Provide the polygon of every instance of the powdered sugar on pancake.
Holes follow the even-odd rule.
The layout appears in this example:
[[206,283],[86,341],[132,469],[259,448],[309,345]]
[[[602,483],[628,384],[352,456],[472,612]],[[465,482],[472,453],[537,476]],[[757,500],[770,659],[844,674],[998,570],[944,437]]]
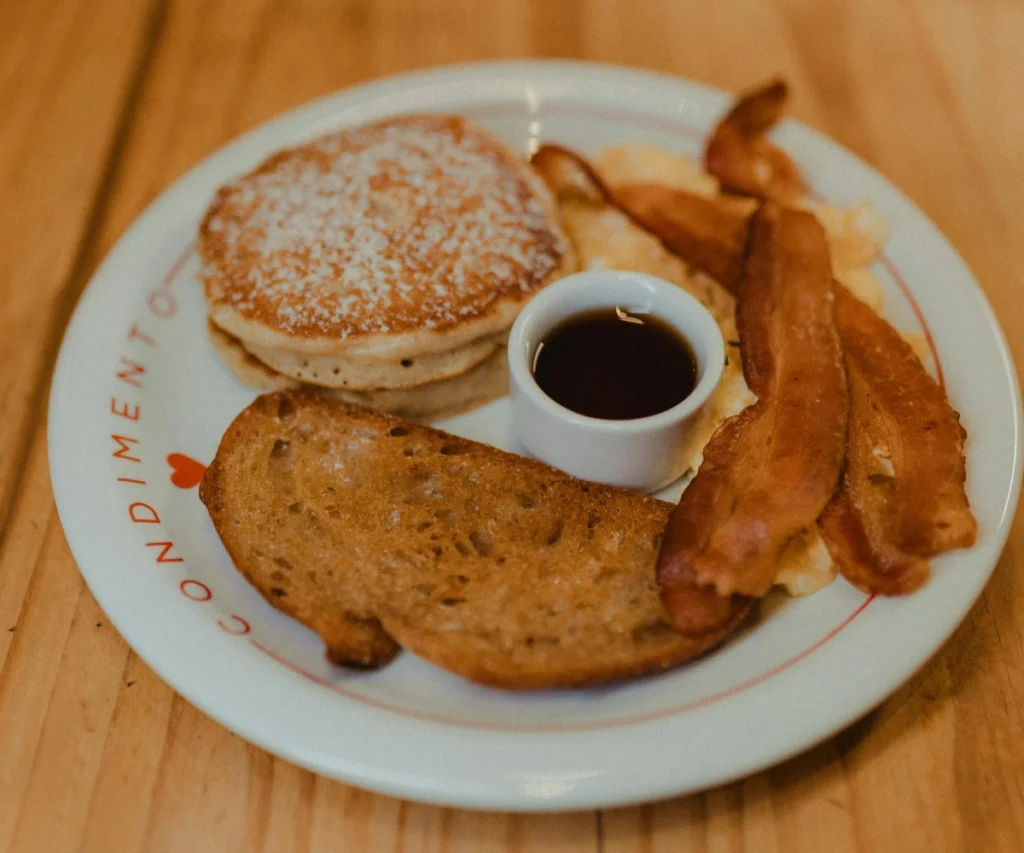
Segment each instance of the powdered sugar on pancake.
[[411,116],[347,130],[275,155],[254,172],[221,188],[201,228],[202,271],[211,308],[228,309],[245,320],[296,338],[347,338],[425,329],[441,332],[487,314],[502,302],[523,302],[561,267],[568,248],[553,216],[553,203],[546,188],[516,156],[487,134],[452,116]]

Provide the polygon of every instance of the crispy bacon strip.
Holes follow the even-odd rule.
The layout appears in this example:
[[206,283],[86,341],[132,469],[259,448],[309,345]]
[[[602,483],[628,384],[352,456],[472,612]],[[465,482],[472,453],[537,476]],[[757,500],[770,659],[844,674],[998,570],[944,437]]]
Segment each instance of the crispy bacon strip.
[[[847,466],[842,489],[821,520],[822,531],[832,554],[845,576],[858,587],[872,593],[899,594],[918,588],[930,575],[926,559],[955,548],[972,546],[978,529],[964,490],[966,475],[964,453],[965,433],[942,388],[931,377],[903,339],[884,319],[835,281],[837,329],[844,347],[851,389],[851,424]],[[771,97],[761,96],[761,115],[756,118],[766,132],[780,115],[785,101],[784,87]],[[742,99],[729,115],[749,109],[754,99]]]
[[720,427],[705,450],[703,464],[670,518],[659,560],[659,580],[666,606],[677,630],[688,634],[699,628],[688,621],[689,612],[676,606],[679,594],[689,600],[693,587],[713,587],[719,595],[763,596],[772,585],[781,551],[793,535],[813,524],[831,499],[837,487],[845,453],[848,396],[839,343],[833,327],[829,251],[824,230],[812,215],[766,203],[754,217],[750,251],[739,295],[737,314],[745,376],[760,400]]
[[721,282],[738,283],[743,273],[743,258],[748,237],[750,215],[748,211],[736,209],[719,201],[657,184],[618,186],[609,195],[640,226],[658,237],[668,249]]
[[[829,550],[845,578],[869,593],[904,594],[918,588],[928,578],[927,558],[960,547],[969,547],[975,541],[977,526],[965,494],[964,432],[944,393],[896,331],[885,320],[834,280],[835,303],[834,320],[844,351],[851,396],[847,467],[841,490],[820,521]],[[739,263],[734,224],[727,219],[736,213],[727,207],[698,225],[693,222],[696,210],[717,203],[673,189],[650,193],[645,186],[616,188],[614,197],[627,206],[636,221],[657,235],[669,249],[708,273],[733,292],[738,292],[740,279],[733,271]],[[689,246],[697,239],[706,240],[700,251],[692,252]]]
[[560,203],[575,199],[582,199],[593,203],[615,205],[611,192],[590,163],[572,150],[553,144],[543,144],[534,154],[531,159],[531,164],[541,175]]
[[709,548],[716,521],[724,512],[735,495],[734,474],[730,475],[730,462],[737,458],[747,436],[756,435],[761,429],[756,420],[767,420],[754,404],[727,421],[717,430],[705,449],[698,475],[691,481],[670,518],[659,555],[658,578],[663,603],[675,629],[688,636],[698,637],[717,630],[730,619],[734,609],[749,606],[750,597],[737,594],[721,595],[714,586],[699,583],[695,572],[699,557]]
[[715,200],[656,184],[648,184],[609,188],[587,160],[572,150],[553,144],[544,144],[536,151],[531,160],[560,203],[580,201],[617,208],[643,229],[657,236],[668,249],[732,289],[739,280],[743,270],[743,257],[748,236],[750,213]]
[[[851,396],[847,470],[841,490],[821,521],[829,549],[841,572],[853,583],[869,593],[910,592],[927,579],[926,559],[957,547],[968,547],[975,542],[977,527],[965,494],[964,432],[944,393],[899,336],[885,320],[833,280],[835,322],[844,350]],[[745,237],[750,218],[730,204],[651,184],[608,189],[598,181],[589,191],[598,199],[613,199],[637,224],[659,237],[667,248],[710,275],[735,294],[739,293]],[[711,630],[728,618],[729,600],[697,588],[693,578],[687,591],[683,569],[674,595],[680,608],[688,607],[688,623]],[[561,149],[557,162],[562,170],[573,169],[577,179],[594,172],[578,155]],[[926,411],[928,415],[914,419],[915,411]]]
[[723,191],[786,204],[805,194],[806,188],[797,168],[788,155],[767,141],[765,135],[781,117],[788,95],[787,83],[779,79],[741,96],[715,129],[708,143],[705,160],[707,171],[719,178]]
[[851,428],[843,487],[819,520],[823,536],[844,577],[864,591],[891,595],[907,593],[921,586],[929,576],[928,558],[951,549],[973,545],[978,528],[964,492],[966,474],[963,450],[966,434],[941,388],[923,368],[908,344],[875,312],[836,283],[836,325],[844,346],[851,391]]

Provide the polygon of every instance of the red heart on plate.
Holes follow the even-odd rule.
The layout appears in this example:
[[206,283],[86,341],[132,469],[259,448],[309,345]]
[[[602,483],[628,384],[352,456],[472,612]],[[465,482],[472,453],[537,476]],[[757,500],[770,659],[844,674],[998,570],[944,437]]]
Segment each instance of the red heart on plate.
[[178,453],[173,453],[167,456],[167,462],[173,470],[170,479],[172,484],[182,489],[191,489],[200,483],[206,471],[206,466],[186,455]]

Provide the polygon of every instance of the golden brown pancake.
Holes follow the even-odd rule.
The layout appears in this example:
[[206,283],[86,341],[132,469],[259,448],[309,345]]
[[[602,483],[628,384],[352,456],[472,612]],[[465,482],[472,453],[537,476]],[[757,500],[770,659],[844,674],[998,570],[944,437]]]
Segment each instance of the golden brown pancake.
[[507,329],[523,304],[539,289],[572,267],[571,250],[560,228],[551,193],[523,159],[486,132],[455,116],[404,116],[336,133],[273,155],[251,173],[220,188],[201,226],[199,241],[206,298],[212,322],[249,345],[320,355],[344,353],[348,358],[394,362],[404,358],[449,351]]

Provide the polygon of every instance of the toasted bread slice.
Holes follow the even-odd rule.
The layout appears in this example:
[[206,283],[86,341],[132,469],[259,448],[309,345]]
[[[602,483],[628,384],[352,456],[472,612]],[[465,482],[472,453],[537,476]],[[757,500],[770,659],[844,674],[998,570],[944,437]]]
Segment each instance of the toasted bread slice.
[[281,391],[261,396],[230,425],[199,492],[235,565],[269,602],[322,635],[331,661],[368,667],[385,664],[403,647],[450,671],[482,683],[511,689],[588,685],[660,670],[693,658],[727,637],[745,613],[714,635],[691,640],[670,628],[655,582],[656,557],[671,505],[648,497],[576,479],[543,464],[435,430],[307,392]]

